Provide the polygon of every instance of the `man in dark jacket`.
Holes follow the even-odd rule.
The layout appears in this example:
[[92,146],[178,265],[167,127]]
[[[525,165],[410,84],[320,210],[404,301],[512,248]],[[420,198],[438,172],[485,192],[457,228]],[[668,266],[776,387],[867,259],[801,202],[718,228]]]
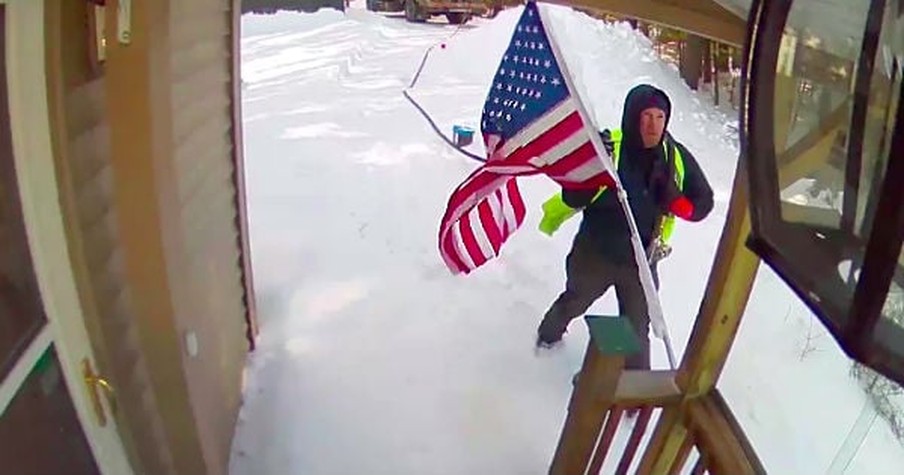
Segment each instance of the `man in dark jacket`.
[[[673,139],[666,131],[671,111],[671,102],[664,92],[650,85],[638,85],[626,97],[620,130],[606,130],[601,135],[615,162],[621,182],[626,191],[644,248],[652,258],[651,268],[657,289],[659,285],[655,262],[667,247],[662,241],[670,234],[674,216],[690,221],[700,221],[713,209],[713,193],[701,169],[688,149]],[[630,241],[631,237],[627,221],[614,190],[566,190],[560,196],[568,207],[583,210],[583,219],[566,262],[566,287],[545,315],[538,328],[537,346],[550,346],[560,341],[569,323],[582,314],[611,287],[615,287],[620,314],[629,317],[640,337],[642,351],[628,358],[625,366],[630,369],[649,369],[649,316]],[[664,223],[669,231],[663,234]]]

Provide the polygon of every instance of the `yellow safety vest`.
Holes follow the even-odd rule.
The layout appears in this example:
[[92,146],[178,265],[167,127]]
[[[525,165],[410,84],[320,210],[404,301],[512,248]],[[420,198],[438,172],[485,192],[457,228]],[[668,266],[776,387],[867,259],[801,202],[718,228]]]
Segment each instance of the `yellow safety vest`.
[[[543,217],[539,225],[540,231],[550,236],[558,230],[564,222],[574,216],[579,210],[565,204],[561,191],[542,204]],[[676,175],[675,179],[680,191],[683,191],[685,170],[682,156],[678,147],[673,145]],[[623,135],[621,129],[615,129],[610,132],[610,138],[613,143],[613,159],[617,170],[619,166],[622,139]],[[675,216],[670,213],[663,219],[660,238],[663,243],[668,242],[674,229],[675,223]],[[600,198],[608,187],[602,187],[592,199],[591,203]],[[663,140],[664,158],[668,160],[668,145]]]

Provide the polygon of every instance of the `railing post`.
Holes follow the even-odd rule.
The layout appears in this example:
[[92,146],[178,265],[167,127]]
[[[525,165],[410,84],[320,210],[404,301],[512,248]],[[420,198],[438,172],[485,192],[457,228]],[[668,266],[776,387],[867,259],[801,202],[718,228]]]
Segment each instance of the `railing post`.
[[583,475],[588,465],[605,418],[606,413],[614,401],[617,386],[624,367],[625,357],[640,350],[638,338],[628,319],[623,317],[604,317],[587,315],[585,319],[589,328],[590,337],[582,366],[569,403],[568,413],[550,469],[550,475]]

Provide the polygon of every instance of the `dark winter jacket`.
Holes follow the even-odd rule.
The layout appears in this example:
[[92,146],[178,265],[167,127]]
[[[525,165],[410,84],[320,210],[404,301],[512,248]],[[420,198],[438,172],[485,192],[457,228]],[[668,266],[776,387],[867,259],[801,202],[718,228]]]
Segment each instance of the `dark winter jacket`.
[[[644,248],[648,248],[654,236],[654,229],[662,216],[668,213],[668,206],[679,193],[674,178],[674,164],[670,167],[664,156],[662,143],[649,149],[644,148],[639,129],[640,114],[655,99],[661,104],[663,98],[666,106],[666,128],[670,117],[670,101],[663,91],[648,85],[642,85],[633,89],[626,98],[622,121],[622,141],[618,171],[620,179],[626,191]],[[592,202],[596,190],[563,190],[563,201],[572,208],[584,208],[582,222],[576,239],[589,239],[595,242],[602,254],[614,263],[625,263],[633,260],[629,228],[615,193],[608,191]],[[713,209],[713,192],[702,171],[692,154],[666,132],[662,140],[680,150],[685,169],[683,194],[693,205],[694,210],[690,220],[699,221],[706,217]],[[608,130],[601,134],[605,143],[608,137]]]

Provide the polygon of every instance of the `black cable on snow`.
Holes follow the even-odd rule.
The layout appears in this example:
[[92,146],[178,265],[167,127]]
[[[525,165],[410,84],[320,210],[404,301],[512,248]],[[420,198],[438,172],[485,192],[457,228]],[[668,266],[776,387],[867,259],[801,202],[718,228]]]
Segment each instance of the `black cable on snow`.
[[[436,45],[431,45],[425,52],[418,68],[407,89],[401,91],[407,100],[417,109],[426,120],[431,127],[447,144],[460,153],[471,159],[481,162],[486,162],[485,158],[472,153],[459,147],[447,136],[443,133],[426,110],[421,106],[409,95],[408,91],[414,87],[419,77],[425,66],[429,55]],[[455,36],[461,28],[461,24],[449,37]]]
[[405,91],[402,92],[405,96],[412,104],[426,119],[433,130],[449,145],[462,154],[472,159],[482,162],[486,162],[486,159],[470,152],[459,147],[448,137],[441,131],[426,111]]

